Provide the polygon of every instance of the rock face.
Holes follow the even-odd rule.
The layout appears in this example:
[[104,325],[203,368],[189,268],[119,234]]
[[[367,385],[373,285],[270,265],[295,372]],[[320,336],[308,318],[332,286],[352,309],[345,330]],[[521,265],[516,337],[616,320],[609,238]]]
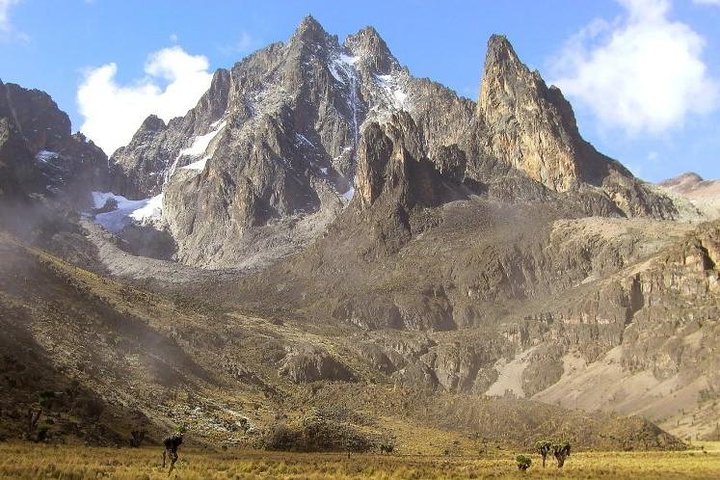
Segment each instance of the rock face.
[[28,194],[42,191],[41,173],[15,124],[6,118],[0,118],[0,200],[9,201],[27,199]]
[[14,84],[0,83],[0,168],[3,172],[0,187],[7,202],[31,194],[46,196],[59,196],[76,206],[87,206],[89,202],[89,192],[94,187],[102,187],[107,181],[107,158],[102,151],[80,134],[71,134],[70,120],[46,93],[36,90],[29,90]]
[[290,351],[283,361],[279,370],[279,374],[288,378],[297,383],[309,383],[319,381],[354,381],[355,377],[351,370],[345,365],[325,352],[317,348],[303,348]]
[[488,130],[488,140],[491,151],[500,159],[527,173],[531,178],[556,191],[567,191],[577,186],[581,182],[600,183],[603,167],[607,168],[607,160],[603,159],[588,145],[583,142],[578,132],[572,108],[555,86],[548,88],[536,70],[532,72],[520,61],[506,37],[495,35],[489,40],[484,72],[476,113]]

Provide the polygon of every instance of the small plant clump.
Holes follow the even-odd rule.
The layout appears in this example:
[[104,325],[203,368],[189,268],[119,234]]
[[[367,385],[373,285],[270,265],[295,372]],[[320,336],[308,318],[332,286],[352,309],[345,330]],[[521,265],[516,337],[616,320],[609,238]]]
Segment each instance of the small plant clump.
[[386,454],[391,454],[394,452],[395,446],[394,441],[391,439],[384,439],[380,441],[378,446],[381,453]]
[[529,469],[532,463],[532,462],[531,458],[525,455],[517,455],[516,460],[517,466],[519,471],[525,471]]

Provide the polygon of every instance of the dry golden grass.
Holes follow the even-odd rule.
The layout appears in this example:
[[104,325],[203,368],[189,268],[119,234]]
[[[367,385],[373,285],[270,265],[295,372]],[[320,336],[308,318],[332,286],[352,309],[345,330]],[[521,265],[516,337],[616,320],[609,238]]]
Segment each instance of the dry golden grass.
[[[537,456],[533,456],[534,466],[525,473],[517,472],[514,461],[515,452],[492,453],[480,458],[460,457],[399,456],[285,453],[248,451],[207,452],[181,448],[180,460],[170,478],[187,479],[389,479],[535,478],[592,479],[597,478],[620,479],[715,479],[720,477],[720,443],[709,443],[684,452],[585,452],[573,454],[562,471],[552,466],[543,469]],[[166,479],[169,475],[159,467],[161,448],[124,449],[94,448],[64,445],[59,446],[13,443],[0,445],[0,478],[37,479],[90,479],[105,478],[128,479]]]

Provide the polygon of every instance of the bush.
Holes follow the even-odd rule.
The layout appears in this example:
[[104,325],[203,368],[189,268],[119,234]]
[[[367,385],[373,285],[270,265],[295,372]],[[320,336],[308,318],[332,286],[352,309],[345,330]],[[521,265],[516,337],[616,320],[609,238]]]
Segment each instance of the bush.
[[528,456],[522,455],[517,455],[516,460],[517,466],[519,471],[525,471],[531,467],[532,461]]
[[259,447],[270,450],[295,451],[311,452],[330,451],[365,452],[372,450],[376,443],[374,439],[359,432],[353,426],[343,423],[330,421],[313,416],[305,419],[300,425],[292,426],[282,423],[276,425],[270,428],[259,440]]
[[395,440],[389,439],[383,439],[378,443],[378,447],[381,453],[388,454],[392,454],[394,451],[395,446],[394,441]]
[[286,451],[293,450],[298,443],[299,437],[298,432],[283,423],[281,423],[271,427],[265,434],[261,440],[261,447],[268,450],[277,450]]

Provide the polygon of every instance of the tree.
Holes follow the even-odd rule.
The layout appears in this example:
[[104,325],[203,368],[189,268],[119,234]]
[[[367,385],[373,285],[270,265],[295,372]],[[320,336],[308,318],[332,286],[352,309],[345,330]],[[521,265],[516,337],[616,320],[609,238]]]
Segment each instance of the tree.
[[546,459],[548,455],[552,452],[553,443],[547,440],[541,440],[536,443],[535,450],[542,457],[542,461],[543,469],[546,465]]
[[557,461],[558,468],[562,468],[565,462],[566,458],[570,456],[571,447],[568,442],[561,442],[553,445],[552,448],[553,454]]
[[517,466],[520,471],[525,471],[531,467],[532,461],[528,456],[522,455],[518,455],[516,458]]

